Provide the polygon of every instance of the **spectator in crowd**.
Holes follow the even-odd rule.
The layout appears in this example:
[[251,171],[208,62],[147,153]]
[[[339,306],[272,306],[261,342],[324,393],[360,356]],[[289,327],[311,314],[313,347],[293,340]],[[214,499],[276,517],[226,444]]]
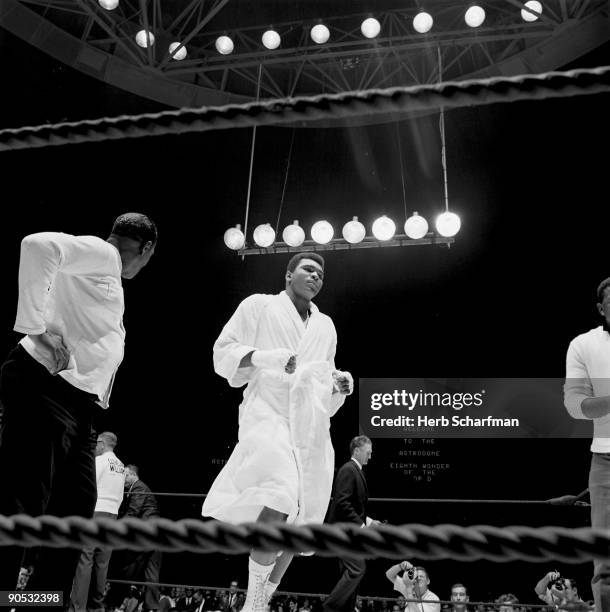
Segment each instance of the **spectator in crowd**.
[[159,612],[168,612],[175,608],[176,602],[172,598],[168,587],[161,587],[160,590],[159,608]]
[[[119,508],[123,499],[125,479],[125,471],[123,463],[118,459],[114,452],[117,442],[117,437],[114,433],[107,431],[98,435],[95,452],[95,460],[97,499],[93,518],[117,519]],[[112,552],[112,548],[87,547],[82,550],[74,578],[70,599],[70,610],[76,612],[86,612],[86,610],[103,610],[104,595],[108,566]]]
[[194,598],[194,592],[192,588],[185,588],[185,595],[178,600],[176,604],[176,610],[179,612],[192,612],[196,606],[196,602]]
[[498,612],[515,612],[519,601],[515,595],[511,593],[506,593],[508,594],[503,594],[496,599],[497,608]]
[[403,610],[398,603],[396,603],[392,605],[392,612],[403,612]]
[[192,608],[193,612],[203,612],[205,607],[205,599],[202,591],[198,589],[195,592],[193,596],[196,605]]
[[455,583],[451,588],[450,600],[453,604],[451,608],[454,612],[463,612],[467,609],[467,605],[466,605],[469,600],[466,587],[460,583]]
[[[160,550],[150,550],[148,551],[124,551],[118,563],[113,563],[113,570],[124,580],[144,581],[150,584],[144,588],[143,599],[143,610],[155,610],[159,608],[159,599],[160,595],[158,586],[160,569],[162,556]],[[126,489],[124,499],[119,511],[119,518],[137,518],[146,520],[160,517],[156,499],[148,486],[139,479],[137,466],[132,464],[125,467],[125,485]]]
[[576,581],[572,578],[563,578],[558,571],[550,571],[536,584],[535,591],[539,598],[545,603],[549,605],[557,606],[571,602],[580,602],[582,601],[578,594]]
[[[393,566],[386,572],[386,576],[393,585],[395,590],[402,594],[407,599],[407,605],[404,612],[440,612],[439,597],[427,588],[431,581],[424,567],[414,567],[409,561],[404,561],[399,564]],[[420,601],[408,601],[416,599]],[[398,575],[403,572],[402,577]]]
[[232,579],[228,592],[226,592],[222,602],[221,609],[230,612],[237,612],[242,609],[245,599],[244,593],[238,590],[238,582]]
[[123,601],[119,609],[122,612],[134,612],[138,607],[140,603],[140,593],[138,589],[135,585],[131,585],[128,594]]
[[310,603],[308,598],[304,599],[302,604],[299,608],[299,612],[311,612],[311,608]]

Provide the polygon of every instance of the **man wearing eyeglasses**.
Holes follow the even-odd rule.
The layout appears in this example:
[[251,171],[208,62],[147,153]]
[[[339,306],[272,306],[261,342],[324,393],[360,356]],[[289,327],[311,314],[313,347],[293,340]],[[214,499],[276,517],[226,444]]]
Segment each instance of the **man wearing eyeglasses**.
[[[405,612],[440,612],[441,607],[439,601],[439,597],[427,588],[431,581],[424,567],[415,567],[409,561],[404,561],[399,564],[393,566],[386,572],[386,576],[393,585],[394,589],[403,595],[407,601]],[[402,576],[398,575],[402,572]]]

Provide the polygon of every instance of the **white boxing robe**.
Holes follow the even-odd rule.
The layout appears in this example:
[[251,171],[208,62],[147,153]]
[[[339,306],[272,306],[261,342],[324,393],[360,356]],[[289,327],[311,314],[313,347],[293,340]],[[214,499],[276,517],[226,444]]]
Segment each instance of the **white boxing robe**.
[[[286,291],[276,295],[254,294],[243,301],[223,329],[214,346],[214,370],[236,388],[247,384],[239,410],[239,441],[227,462],[211,487],[203,505],[202,514],[228,523],[255,522],[264,506],[286,514],[290,523],[323,522],[330,499],[334,467],[334,453],[329,434],[330,419],[344,402],[345,396],[333,392],[332,374],[336,347],[336,331],[331,319],[311,303],[311,315],[306,327]],[[286,347],[296,355],[297,367],[293,374],[256,367],[239,368],[240,359],[254,350],[266,350]]]

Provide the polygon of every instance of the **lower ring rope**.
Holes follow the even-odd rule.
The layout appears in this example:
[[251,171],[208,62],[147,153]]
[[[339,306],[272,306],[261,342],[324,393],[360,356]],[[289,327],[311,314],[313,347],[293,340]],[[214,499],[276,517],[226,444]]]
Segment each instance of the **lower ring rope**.
[[0,546],[37,546],[81,548],[91,546],[172,552],[180,551],[233,554],[248,553],[253,547],[264,551],[313,552],[323,556],[371,558],[418,558],[427,560],[446,559],[469,561],[480,559],[503,562],[521,559],[532,562],[554,562],[577,563],[597,558],[607,559],[610,551],[610,529],[512,526],[502,528],[486,525],[467,527],[448,524],[433,526],[414,524],[400,526],[380,525],[364,529],[354,524],[293,526],[283,523],[274,524],[252,523],[233,525],[216,521],[185,519],[176,522],[161,518],[146,520],[129,518],[118,521],[77,517],[60,518],[51,516],[30,517],[23,514],[10,517],[0,516]]
[[418,112],[440,107],[450,108],[527,100],[536,100],[610,92],[610,66],[561,72],[447,82],[433,85],[421,85],[282,99],[238,105],[181,110],[131,116],[125,115],[117,117],[0,130],[0,151],[173,134],[178,134],[254,126],[306,123],[332,118],[344,119],[400,112]]

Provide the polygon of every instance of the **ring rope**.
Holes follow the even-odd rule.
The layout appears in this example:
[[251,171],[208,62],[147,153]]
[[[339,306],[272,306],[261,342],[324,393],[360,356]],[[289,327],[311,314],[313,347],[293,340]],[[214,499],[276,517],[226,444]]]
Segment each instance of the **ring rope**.
[[597,558],[607,559],[610,550],[610,529],[512,526],[502,528],[486,525],[468,527],[446,524],[431,526],[416,524],[393,526],[382,524],[366,529],[353,524],[314,524],[298,526],[281,523],[272,524],[250,523],[236,525],[215,521],[184,519],[176,522],[160,518],[145,520],[128,518],[117,521],[101,518],[93,520],[75,516],[67,517],[14,515],[10,517],[0,516],[0,546],[39,546],[80,548],[94,546],[140,550],[180,551],[233,554],[246,553],[254,548],[269,552],[285,551],[294,552],[312,551],[323,556],[350,557],[418,558],[428,560],[451,558],[458,561],[469,561],[480,559],[503,562],[521,559],[532,562],[554,562],[577,563]]
[[6,129],[0,130],[0,151],[173,134],[179,134],[244,127],[301,123],[302,124],[330,118],[343,119],[399,112],[418,112],[440,107],[450,108],[527,100],[536,100],[610,92],[610,66],[595,68],[548,72],[543,74],[443,82],[439,84],[367,90],[309,97],[284,98],[238,105],[215,106],[137,115],[122,115],[118,117]]

